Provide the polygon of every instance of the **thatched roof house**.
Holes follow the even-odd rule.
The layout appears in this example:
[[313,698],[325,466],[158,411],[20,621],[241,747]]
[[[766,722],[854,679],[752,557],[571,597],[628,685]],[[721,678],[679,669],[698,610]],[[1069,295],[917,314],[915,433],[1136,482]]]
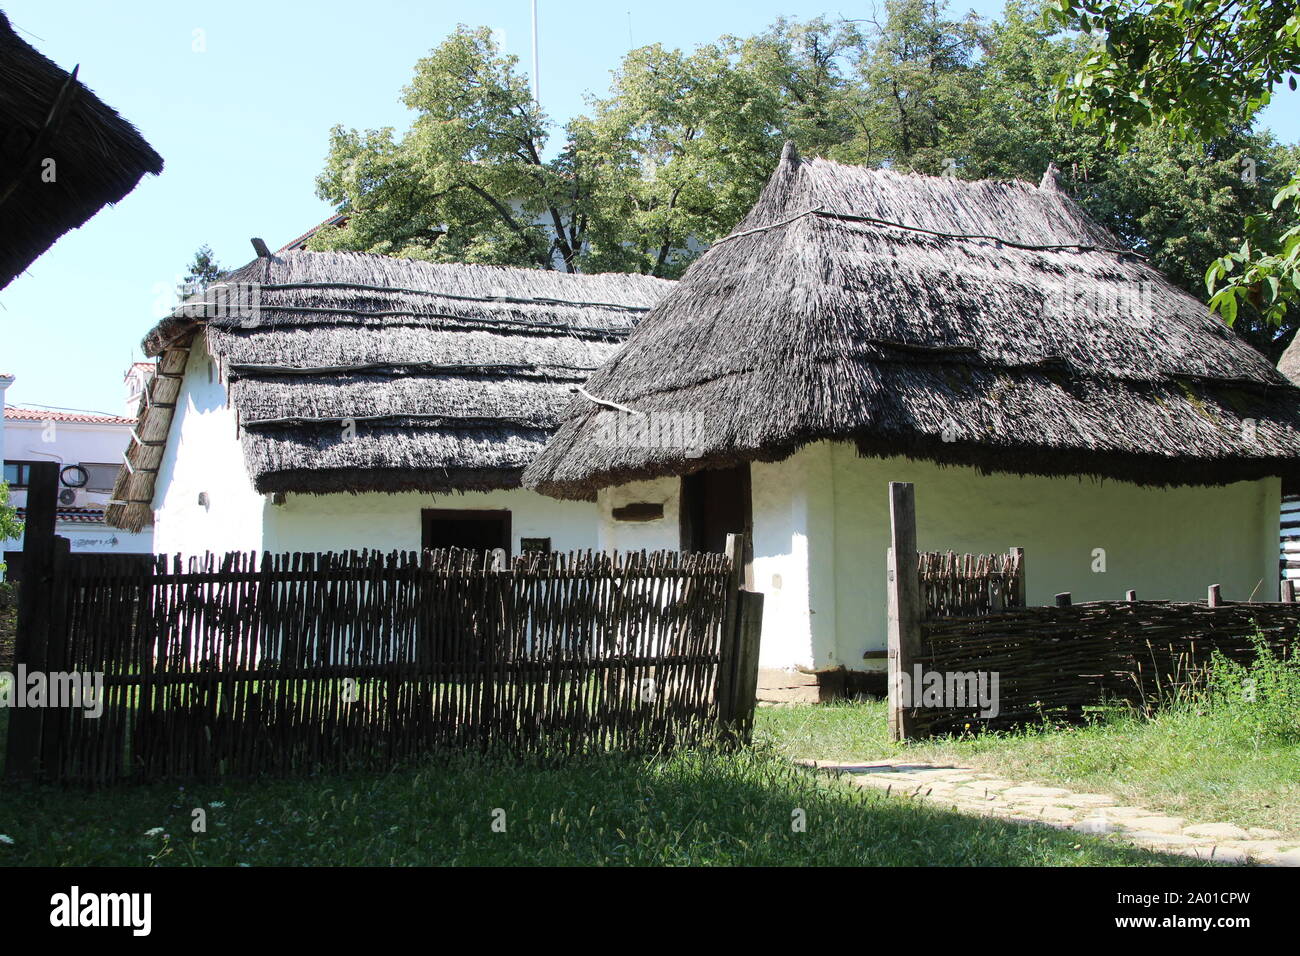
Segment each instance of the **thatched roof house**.
[[195,377],[192,352],[201,350],[212,364],[210,376],[230,408],[255,493],[446,493],[518,488],[523,467],[541,450],[577,386],[620,346],[635,323],[672,284],[636,275],[577,275],[504,267],[428,263],[360,253],[293,252],[254,260],[180,307],[150,331],[142,344],[160,362],[118,487],[108,521],[132,528],[151,522],[157,475],[179,434],[172,421],[187,370]]
[[[1241,598],[1276,590],[1277,478],[1300,475],[1300,392],[1211,313],[1085,215],[1047,173],[1041,183],[964,181],[802,159],[789,147],[746,220],[704,254],[585,387],[541,456],[525,472],[525,485],[561,499],[599,498],[606,547],[718,547],[725,530],[751,532],[754,580],[766,593],[764,667],[856,667],[883,648],[887,481],[915,481],[923,547],[980,551],[1026,546],[1032,599],[1047,599],[1051,588],[1087,597],[1119,597],[1130,587],[1152,597],[1203,597],[1206,584],[1221,580]],[[619,514],[661,514],[663,519],[629,524]],[[1109,578],[1087,563],[1095,551]]]
[[[130,124],[70,75],[23,41],[0,11],[0,170],[0,218],[4,223],[4,241],[0,245],[0,289],[6,285],[68,230],[81,226],[104,205],[117,202],[130,192],[145,173],[160,174],[164,161]],[[47,158],[55,162],[53,181],[44,176]]]
[[864,454],[907,456],[1023,474],[1090,474],[1149,484],[1220,483],[1300,472],[1300,411],[1293,388],[1259,353],[1084,214],[1047,176],[1038,188],[1019,182],[974,182],[799,160],[788,146],[778,169],[745,221],[694,264],[675,291],[650,314],[623,351],[589,380],[593,396],[647,413],[702,412],[699,458],[687,459],[680,450],[612,445],[596,440],[607,419],[622,414],[610,406],[580,399],[543,456],[528,469],[529,485],[557,497],[589,497],[599,486],[752,460],[779,460],[810,441],[852,439]]

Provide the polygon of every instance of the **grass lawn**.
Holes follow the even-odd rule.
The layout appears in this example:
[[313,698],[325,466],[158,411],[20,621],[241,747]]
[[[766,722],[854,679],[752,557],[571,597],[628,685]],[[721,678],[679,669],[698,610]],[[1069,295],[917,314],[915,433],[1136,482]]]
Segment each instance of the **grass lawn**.
[[924,762],[972,765],[1007,778],[1117,795],[1122,801],[1186,817],[1191,822],[1225,822],[1275,829],[1300,838],[1300,742],[1258,741],[1225,719],[1222,712],[1192,706],[1171,708],[1152,720],[1118,714],[1085,727],[1058,729],[1032,728],[1013,734],[996,734],[900,745],[888,740],[884,702],[762,709],[758,723],[766,740],[791,757],[849,760],[906,754]]
[[[0,785],[0,832],[14,844],[0,843],[0,865],[25,865],[608,864],[1084,865],[1189,865],[1183,858],[1152,855],[1094,837],[978,819],[846,787],[793,768],[782,752],[766,740],[751,752],[685,752],[659,759],[591,758],[556,766],[469,757],[430,762],[386,774],[359,774],[204,785],[154,785],[89,792],[49,787],[23,788]],[[880,716],[878,709],[833,708],[836,718]],[[206,810],[206,833],[191,832],[194,808]],[[504,810],[505,832],[493,832],[494,809]],[[794,811],[803,810],[806,831],[792,829]],[[764,712],[764,737],[773,724]]]

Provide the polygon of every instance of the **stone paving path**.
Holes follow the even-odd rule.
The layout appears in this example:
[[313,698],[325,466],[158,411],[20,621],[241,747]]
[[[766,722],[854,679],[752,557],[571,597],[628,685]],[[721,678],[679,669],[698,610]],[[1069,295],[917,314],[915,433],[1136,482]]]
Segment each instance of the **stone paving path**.
[[1120,803],[1118,799],[1106,794],[1074,792],[1064,788],[1029,785],[1004,779],[966,767],[915,763],[903,758],[868,762],[796,761],[801,765],[841,775],[856,786],[882,790],[901,797],[924,799],[963,812],[1015,821],[1035,823],[1092,834],[1109,834],[1146,849],[1229,863],[1255,863],[1274,866],[1300,866],[1300,840],[1284,838],[1280,832],[1263,828],[1242,828],[1230,823],[1191,824],[1183,818]]

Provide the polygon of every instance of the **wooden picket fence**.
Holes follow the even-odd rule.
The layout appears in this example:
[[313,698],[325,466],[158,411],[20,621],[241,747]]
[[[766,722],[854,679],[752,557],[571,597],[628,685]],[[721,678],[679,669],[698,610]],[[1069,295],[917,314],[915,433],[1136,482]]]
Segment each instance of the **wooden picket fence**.
[[755,701],[761,596],[740,589],[742,542],[734,535],[727,554],[631,553],[526,554],[509,563],[467,551],[260,555],[238,553],[189,559],[161,557],[144,572],[88,555],[69,555],[57,542],[30,564],[20,615],[17,663],[33,670],[103,674],[102,714],[74,708],[16,709],[10,722],[6,774],[94,784],[130,779],[204,778],[390,766],[427,752],[476,750],[568,754],[595,751],[645,752],[712,739],[748,740]]

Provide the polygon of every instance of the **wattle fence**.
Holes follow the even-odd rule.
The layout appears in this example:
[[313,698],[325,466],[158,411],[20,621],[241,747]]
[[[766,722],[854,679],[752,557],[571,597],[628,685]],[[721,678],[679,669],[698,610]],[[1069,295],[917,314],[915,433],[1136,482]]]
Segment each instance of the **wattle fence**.
[[[1235,661],[1251,660],[1259,636],[1280,654],[1294,654],[1300,634],[1300,610],[1291,581],[1282,582],[1280,603],[1234,603],[1221,601],[1218,586],[1210,586],[1206,603],[1136,600],[1071,603],[1069,593],[1058,594],[1056,606],[1025,606],[1025,553],[1017,547],[1005,554],[963,555],[916,551],[914,498],[911,484],[891,483],[892,542],[889,577],[889,663],[890,727],[896,739],[921,738],[935,734],[1007,727],[1044,720],[1080,718],[1084,707],[1120,701],[1146,707],[1200,678],[1216,650]],[[914,574],[902,573],[908,562],[895,562],[894,554],[915,555]],[[971,704],[981,691],[996,699],[994,708]]]
[[[746,740],[752,728],[762,596],[741,590],[741,539],[733,535],[728,553],[525,554],[510,562],[471,551],[207,556],[199,559],[160,558],[144,571],[87,555],[70,555],[52,535],[48,554],[30,554],[19,613],[18,668],[53,675],[100,675],[103,689],[93,706],[21,708],[10,713],[6,774],[87,783],[382,767],[437,751],[541,752],[556,756],[593,751],[646,752],[713,739]],[[40,542],[29,521],[27,542]]]

